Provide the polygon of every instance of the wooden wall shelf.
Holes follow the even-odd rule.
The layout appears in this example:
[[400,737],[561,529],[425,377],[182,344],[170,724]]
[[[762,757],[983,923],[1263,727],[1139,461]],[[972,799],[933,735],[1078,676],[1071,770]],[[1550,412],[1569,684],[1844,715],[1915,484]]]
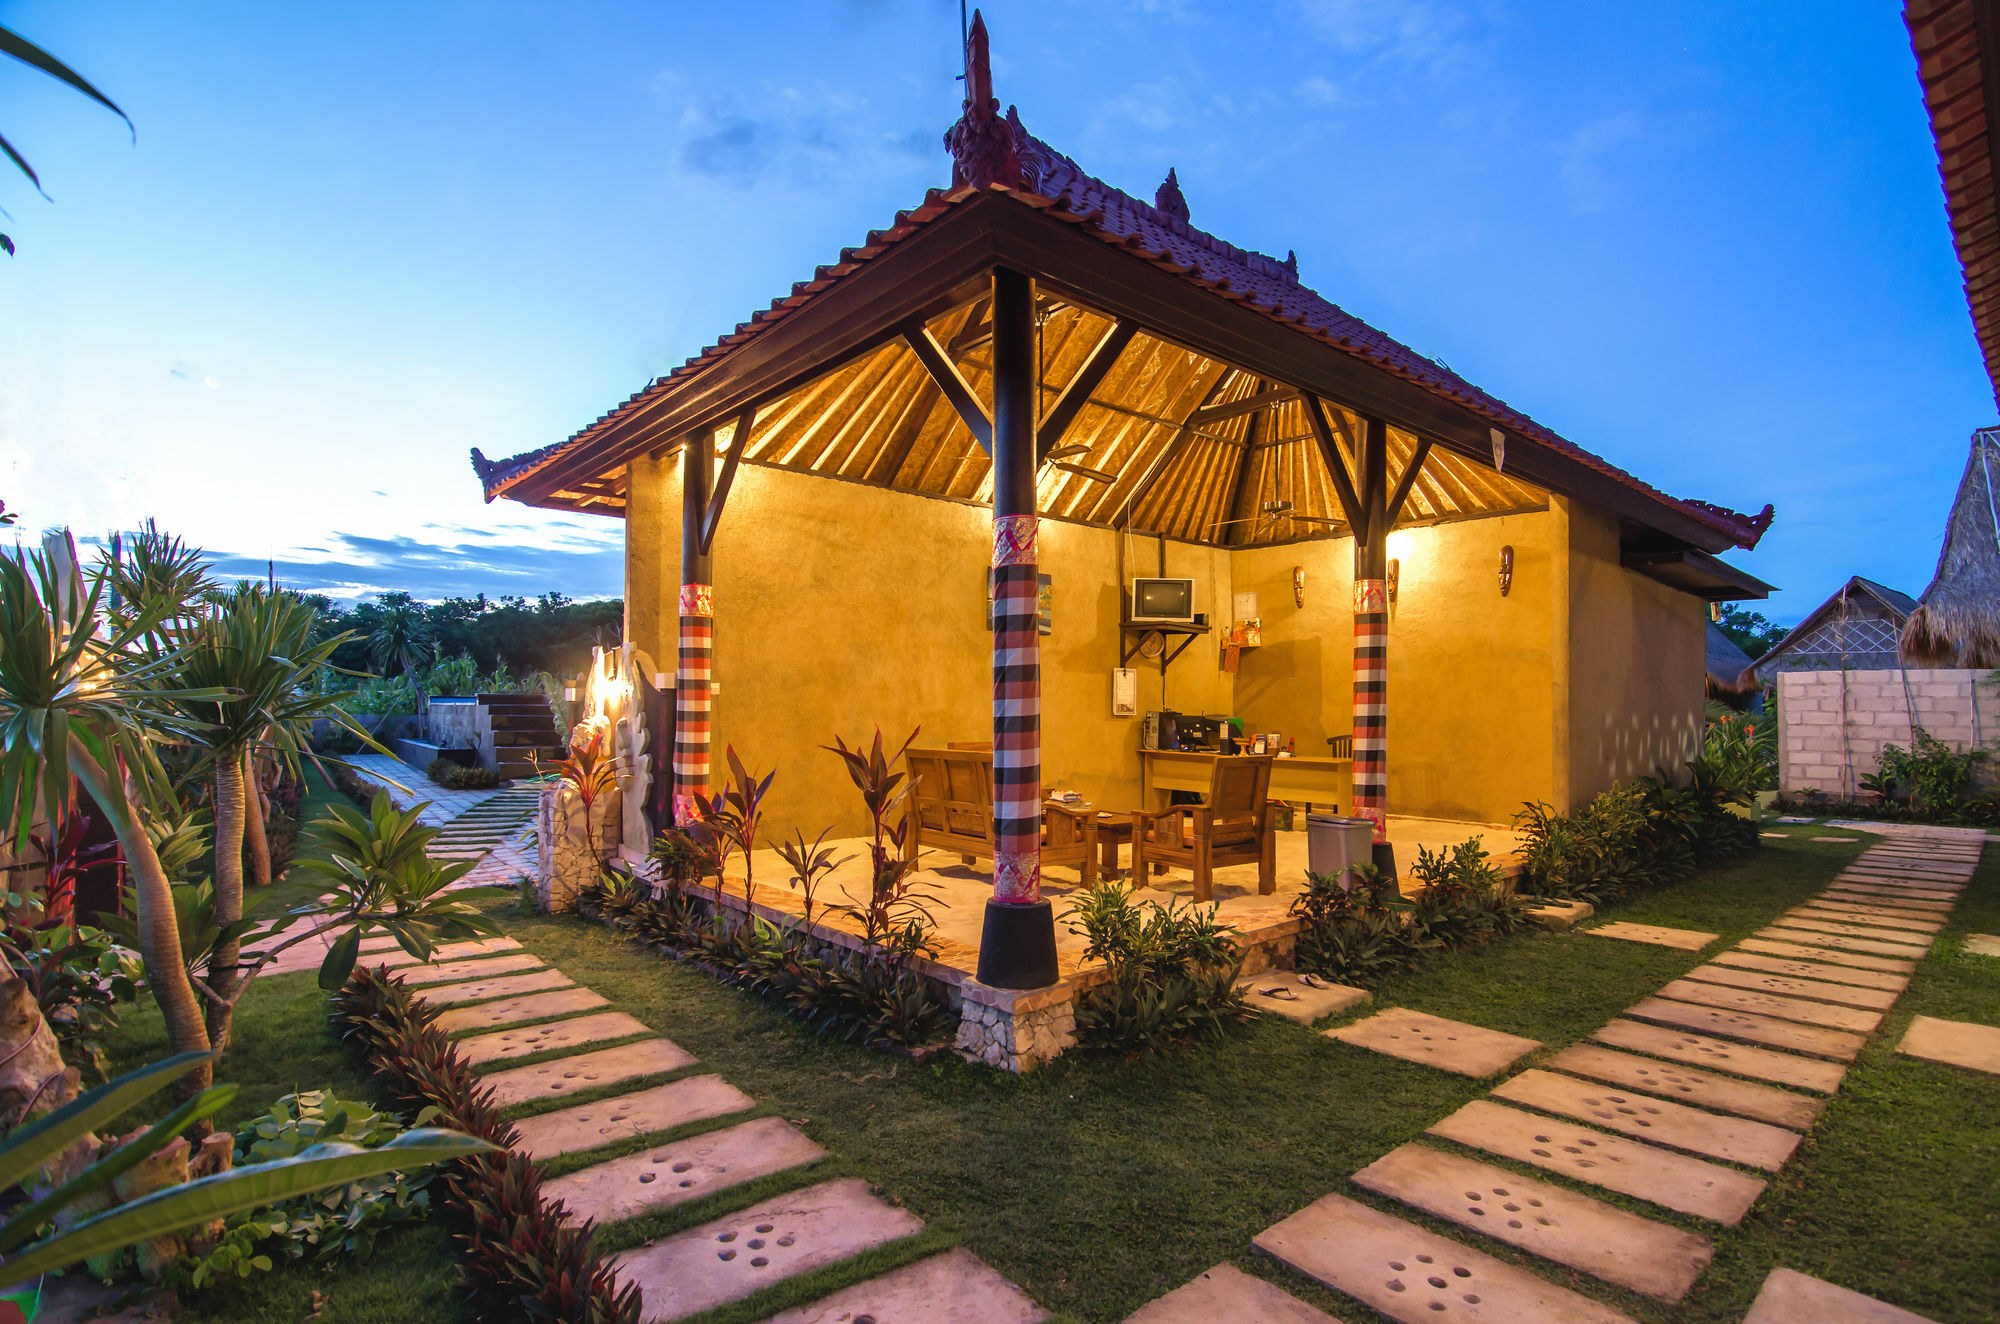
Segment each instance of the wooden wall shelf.
[[1211,627],[1179,624],[1153,624],[1128,621],[1121,623],[1121,667],[1127,666],[1138,651],[1145,635],[1149,633],[1157,633],[1172,639],[1178,637],[1179,642],[1171,645],[1159,659],[1162,669],[1182,655],[1195,638],[1211,633]]

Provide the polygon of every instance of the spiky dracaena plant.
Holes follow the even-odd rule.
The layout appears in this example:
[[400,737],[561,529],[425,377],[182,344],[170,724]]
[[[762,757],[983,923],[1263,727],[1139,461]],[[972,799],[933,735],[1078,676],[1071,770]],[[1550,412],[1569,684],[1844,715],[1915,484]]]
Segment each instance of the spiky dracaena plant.
[[207,984],[215,995],[207,1005],[210,1040],[217,1052],[227,1048],[238,973],[239,940],[229,930],[244,914],[244,850],[249,798],[258,793],[245,777],[259,751],[275,757],[296,772],[313,722],[324,717],[372,745],[373,741],[340,706],[350,695],[322,683],[333,671],[331,655],[353,635],[345,633],[313,642],[314,610],[292,594],[268,592],[262,585],[246,582],[220,601],[210,603],[180,630],[176,655],[181,683],[190,690],[222,692],[222,699],[183,701],[182,708],[200,724],[213,789],[215,913],[224,935],[208,961]]
[[[622,759],[604,752],[605,734],[600,730],[589,737],[581,747],[572,750],[569,756],[551,761],[548,768],[577,798],[583,810],[586,848],[595,859],[598,855],[592,819],[596,802],[617,790]],[[543,775],[543,765],[531,750],[530,761],[537,775]]]
[[[201,724],[187,714],[184,703],[224,696],[184,687],[175,650],[147,647],[145,641],[180,604],[126,604],[115,617],[106,611],[107,576],[82,570],[68,535],[49,535],[41,552],[0,558],[0,808],[12,848],[24,848],[38,801],[51,821],[57,821],[73,775],[101,810],[117,838],[133,884],[139,950],[175,1052],[207,1052],[210,1046],[203,1015],[183,962],[171,887],[146,829],[152,815],[173,801],[155,745],[199,739]],[[212,1072],[206,1061],[175,1081],[180,1097],[192,1098],[208,1086]]]

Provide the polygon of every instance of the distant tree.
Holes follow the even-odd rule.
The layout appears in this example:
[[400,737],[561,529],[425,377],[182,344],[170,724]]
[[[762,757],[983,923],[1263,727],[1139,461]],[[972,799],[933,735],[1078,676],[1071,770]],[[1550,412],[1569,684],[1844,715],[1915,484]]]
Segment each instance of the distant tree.
[[426,620],[426,609],[404,591],[381,594],[376,621],[369,637],[371,658],[377,671],[384,675],[413,671],[418,664],[432,655],[432,642]]
[[1741,647],[1753,660],[1761,657],[1785,637],[1789,630],[1758,612],[1733,604],[1722,606],[1718,627]]
[[[131,127],[129,116],[84,78],[60,60],[4,25],[0,25],[0,54],[5,54],[66,84],[119,115]],[[38,175],[18,151],[4,136],[0,136],[0,150],[31,182],[38,193],[47,198]],[[15,250],[13,240],[0,232],[0,250],[11,256]]]

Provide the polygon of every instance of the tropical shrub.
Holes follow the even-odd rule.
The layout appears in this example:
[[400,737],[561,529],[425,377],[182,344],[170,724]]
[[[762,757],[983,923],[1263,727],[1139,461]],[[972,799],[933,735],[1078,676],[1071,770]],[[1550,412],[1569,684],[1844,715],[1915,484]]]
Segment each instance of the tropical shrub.
[[426,775],[434,783],[448,790],[476,790],[497,788],[502,780],[495,770],[479,765],[466,765],[441,756],[432,760],[426,767]]
[[1182,905],[1180,898],[1134,904],[1138,887],[1106,880],[1079,894],[1062,915],[1070,933],[1086,937],[1085,959],[1105,962],[1109,979],[1085,991],[1076,1001],[1076,1036],[1080,1045],[1151,1055],[1186,1042],[1218,1035],[1255,1015],[1236,985],[1242,958],[1232,936],[1234,929],[1218,921],[1219,906]]
[[0,949],[13,973],[24,981],[55,1036],[62,1060],[100,1081],[108,1078],[104,1042],[118,1022],[117,1005],[134,1001],[141,964],[106,931],[64,922],[41,928],[9,926],[0,935]]

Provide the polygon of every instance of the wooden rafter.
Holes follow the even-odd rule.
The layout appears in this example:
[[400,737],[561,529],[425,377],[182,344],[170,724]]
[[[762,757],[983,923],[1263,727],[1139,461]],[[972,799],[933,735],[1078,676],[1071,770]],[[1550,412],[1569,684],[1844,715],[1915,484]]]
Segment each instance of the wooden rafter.
[[1092,350],[1053,404],[1048,409],[1037,429],[1036,444],[1037,462],[1044,460],[1061,441],[1079,412],[1121,356],[1139,328],[1131,321],[1119,321],[1114,323]]
[[1393,527],[1401,512],[1415,479],[1430,451],[1432,443],[1427,439],[1419,437],[1414,450],[1387,502],[1387,526]]
[[[1360,537],[1368,525],[1354,482],[1330,429],[1322,401],[1315,394],[1302,393],[1304,411],[1329,474],[1337,499],[1351,529]],[[1340,416],[1341,430],[1346,431],[1345,417]]]
[[1284,403],[1297,398],[1298,392],[1288,387],[1262,389],[1242,399],[1203,407],[1188,421],[1190,426],[1201,427],[1257,412],[1276,404]]
[[990,456],[992,451],[992,417],[950,357],[925,325],[917,323],[904,327],[901,335],[966,426],[981,449]]
[[[753,428],[757,411],[755,406],[746,406],[738,416],[730,445],[703,518],[700,534],[700,548],[704,557],[710,553],[713,541],[739,465]],[[690,444],[706,444],[703,439],[698,438]]]
[[[1112,527],[1122,527],[1127,523],[1140,502],[1144,498],[1185,444],[1191,434],[1184,424],[1161,448],[1138,482],[1122,503],[1111,521]],[[1214,399],[1234,375],[1233,370],[1225,368],[1200,402],[1205,405]]]

